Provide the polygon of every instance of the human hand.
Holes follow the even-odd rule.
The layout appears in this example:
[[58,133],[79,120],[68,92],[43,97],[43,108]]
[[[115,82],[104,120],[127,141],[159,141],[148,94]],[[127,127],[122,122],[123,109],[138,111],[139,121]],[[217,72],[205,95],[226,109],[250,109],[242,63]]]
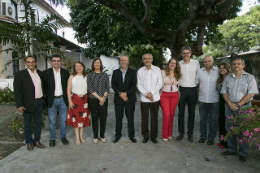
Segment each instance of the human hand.
[[124,97],[123,100],[126,101],[128,100],[128,97]]
[[126,92],[122,92],[118,93],[121,95],[119,95],[123,100],[124,97],[128,97],[127,96]]
[[229,103],[228,105],[232,111],[237,111],[239,108],[236,104],[232,103]]
[[18,110],[19,112],[24,113],[24,110],[27,110],[23,107],[24,106],[18,108]]
[[72,102],[69,102],[69,108],[73,109],[74,105]]

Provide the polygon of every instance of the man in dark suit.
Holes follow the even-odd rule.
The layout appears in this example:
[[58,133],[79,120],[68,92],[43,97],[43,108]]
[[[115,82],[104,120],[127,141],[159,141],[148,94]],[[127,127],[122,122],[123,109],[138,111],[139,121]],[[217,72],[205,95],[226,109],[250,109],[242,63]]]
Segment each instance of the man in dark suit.
[[53,67],[43,71],[44,91],[44,92],[46,96],[46,104],[48,108],[50,136],[50,144],[49,142],[50,147],[54,147],[55,146],[56,134],[56,119],[57,111],[59,112],[60,124],[60,136],[61,140],[64,145],[68,145],[69,143],[66,137],[66,124],[68,100],[67,95],[67,82],[70,75],[68,71],[62,68],[60,68],[61,63],[61,59],[60,55],[54,54],[56,55],[52,55],[51,63]]
[[[36,64],[36,60],[34,56],[28,55],[26,58],[25,63],[27,67],[25,70],[18,71],[15,75],[14,82],[13,87],[14,85],[14,95],[17,107],[19,112],[23,113],[24,119],[24,129],[25,139],[27,146],[27,150],[33,150],[33,146],[37,146],[39,148],[44,148],[45,146],[40,143],[42,125],[43,103],[42,80],[42,71],[35,69]],[[35,130],[34,135],[34,139],[32,139],[32,132],[31,128],[32,118],[34,118]]]
[[133,143],[136,143],[134,125],[134,116],[136,97],[135,92],[137,81],[136,71],[128,67],[129,62],[129,58],[127,56],[123,56],[120,58],[120,62],[121,68],[113,71],[112,80],[112,87],[115,93],[114,100],[115,105],[116,121],[116,126],[115,130],[116,132],[115,137],[113,141],[115,143],[119,141],[122,135],[121,133],[122,129],[122,122],[124,114],[124,110],[128,121],[128,135],[130,139]]

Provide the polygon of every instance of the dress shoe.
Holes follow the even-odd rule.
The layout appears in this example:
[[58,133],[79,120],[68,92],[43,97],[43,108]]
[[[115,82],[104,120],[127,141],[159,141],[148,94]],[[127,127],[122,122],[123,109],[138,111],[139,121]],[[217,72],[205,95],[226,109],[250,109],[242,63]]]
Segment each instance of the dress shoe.
[[221,145],[219,147],[220,148],[224,149],[227,148]]
[[245,162],[247,159],[247,157],[245,156],[239,155],[239,161],[241,162]]
[[64,145],[68,145],[69,143],[67,139],[65,138],[67,137],[63,137],[61,140],[63,144]]
[[147,143],[149,139],[150,138],[145,139],[145,137],[142,141],[143,143]]
[[210,140],[208,140],[207,145],[213,145],[214,141]]
[[199,140],[199,143],[204,143],[206,139],[202,138]]
[[157,144],[158,142],[158,140],[156,139],[151,139],[154,144]]
[[51,147],[55,147],[55,140],[50,140],[49,146]]
[[232,153],[227,150],[227,151],[221,153],[221,155],[225,156],[234,155],[237,153]]
[[163,138],[164,143],[165,142],[168,142],[168,139]]
[[106,139],[105,138],[101,138],[99,139],[103,142],[101,143],[106,143]]
[[221,143],[217,143],[218,147],[219,146],[223,145]]
[[168,140],[172,140],[172,137],[168,137]]
[[115,137],[113,141],[113,143],[117,143],[120,139],[120,137]]
[[136,143],[138,141],[134,138],[136,137],[130,137],[131,142]]
[[182,140],[182,139],[184,135],[181,133],[177,136],[176,140],[178,141]]
[[33,143],[33,146],[37,146],[39,148],[45,148],[45,146],[38,141],[39,142]]
[[98,138],[96,139],[94,139],[93,142],[95,144],[99,143],[98,142]]
[[33,144],[27,144],[27,150],[33,150]]
[[188,141],[192,142],[194,139],[193,138],[193,134],[188,134]]

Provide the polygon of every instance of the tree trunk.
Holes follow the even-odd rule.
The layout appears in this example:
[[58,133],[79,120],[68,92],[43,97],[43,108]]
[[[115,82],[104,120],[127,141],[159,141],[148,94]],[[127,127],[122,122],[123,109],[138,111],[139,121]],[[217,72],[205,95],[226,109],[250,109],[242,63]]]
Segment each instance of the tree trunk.
[[159,65],[160,69],[163,69],[163,47],[159,47]]

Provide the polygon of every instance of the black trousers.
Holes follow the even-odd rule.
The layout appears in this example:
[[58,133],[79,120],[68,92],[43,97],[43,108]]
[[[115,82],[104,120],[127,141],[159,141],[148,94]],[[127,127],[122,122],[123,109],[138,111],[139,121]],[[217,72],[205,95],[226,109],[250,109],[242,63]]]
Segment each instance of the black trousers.
[[188,105],[188,122],[187,126],[188,130],[187,133],[189,134],[193,134],[194,126],[195,111],[197,99],[197,87],[180,87],[180,98],[178,106],[179,110],[178,121],[178,129],[179,133],[183,134],[185,133],[184,126],[185,119],[184,114],[185,114],[185,110],[186,102]]
[[105,103],[101,107],[99,103],[100,101],[98,99],[88,98],[88,105],[90,110],[92,122],[92,127],[93,131],[94,139],[97,139],[98,138],[99,124],[100,121],[100,136],[101,138],[105,138],[104,134],[105,134],[106,127],[107,113],[108,103],[108,99],[106,99]]
[[151,120],[151,124],[150,130],[151,130],[150,134],[150,138],[153,139],[156,139],[158,135],[158,114],[159,106],[160,102],[159,101],[157,102],[152,102],[154,103],[146,102],[141,102],[141,107],[142,125],[142,135],[144,139],[145,139],[149,138],[149,131],[148,127],[149,121],[148,123],[149,117],[149,111],[150,109]]
[[122,135],[121,130],[122,132],[122,121],[124,116],[124,112],[125,112],[128,123],[128,135],[131,139],[131,137],[135,137],[134,123],[134,119],[135,103],[129,103],[131,104],[124,103],[122,104],[115,104],[116,122],[115,133],[116,131],[115,137],[120,138]]

